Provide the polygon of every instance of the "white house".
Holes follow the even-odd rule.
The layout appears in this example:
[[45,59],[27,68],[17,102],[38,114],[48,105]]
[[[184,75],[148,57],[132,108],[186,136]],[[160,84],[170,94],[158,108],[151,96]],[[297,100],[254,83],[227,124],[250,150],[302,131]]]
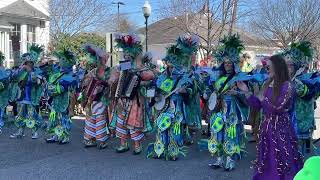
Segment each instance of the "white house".
[[49,11],[48,13],[49,0],[0,0],[0,49],[5,55],[6,59],[4,63],[5,67],[11,67],[19,64],[20,55],[27,52],[28,48],[32,43],[36,43],[44,46],[46,51],[48,46],[49,40]]

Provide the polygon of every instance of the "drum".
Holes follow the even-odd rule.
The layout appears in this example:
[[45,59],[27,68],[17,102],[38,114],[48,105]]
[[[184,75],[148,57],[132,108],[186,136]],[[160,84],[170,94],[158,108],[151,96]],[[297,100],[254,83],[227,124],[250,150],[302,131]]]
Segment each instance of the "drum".
[[214,110],[215,107],[217,102],[217,96],[215,92],[213,92],[210,96],[208,103],[208,107],[210,111]]

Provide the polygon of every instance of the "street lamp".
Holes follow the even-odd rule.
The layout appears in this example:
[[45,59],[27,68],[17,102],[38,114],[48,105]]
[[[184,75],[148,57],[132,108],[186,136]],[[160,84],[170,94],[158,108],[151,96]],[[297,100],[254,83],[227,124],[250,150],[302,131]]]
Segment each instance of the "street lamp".
[[151,14],[151,6],[147,0],[146,0],[144,5],[143,8],[142,8],[145,19],[146,31],[146,53],[148,50],[148,19]]
[[118,28],[117,26],[117,32],[121,31],[120,30],[120,22],[119,24],[120,18],[120,5],[125,5],[125,3],[119,1],[117,2],[112,2],[112,4],[117,4],[118,10],[117,14],[118,18],[117,16],[118,21],[117,19],[118,23],[117,24]]

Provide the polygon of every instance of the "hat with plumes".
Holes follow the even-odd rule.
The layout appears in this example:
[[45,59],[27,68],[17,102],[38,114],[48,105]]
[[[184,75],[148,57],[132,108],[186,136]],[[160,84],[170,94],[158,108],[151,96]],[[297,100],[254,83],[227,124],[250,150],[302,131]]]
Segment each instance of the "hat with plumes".
[[98,47],[94,45],[90,44],[86,44],[82,47],[84,54],[85,52],[85,57],[86,57],[89,64],[101,64],[100,57],[108,56],[107,55],[107,53],[105,51]]
[[30,62],[37,63],[39,60],[40,55],[44,50],[43,46],[38,45],[34,43],[29,47],[28,52],[29,53],[24,53],[21,57],[22,62],[24,63],[26,62]]
[[241,42],[239,35],[237,34],[233,34],[235,35],[228,36],[224,36],[224,38],[220,41],[222,44],[217,50],[215,54],[215,58],[220,62],[222,62],[227,58],[233,62],[234,64],[238,64],[240,61],[240,55],[241,53],[245,48],[242,41]]
[[128,35],[124,35],[118,34],[117,36],[116,34],[115,40],[117,44],[116,47],[123,49],[123,51],[125,55],[129,55],[132,59],[135,59],[138,55],[142,53],[142,46],[141,41],[136,35],[132,34]]
[[4,54],[0,51],[0,65],[4,62],[5,58]]
[[169,47],[167,49],[166,57],[162,60],[165,61],[176,66],[179,66],[190,67],[192,63],[192,55],[197,52],[197,51],[199,47],[199,39],[198,37],[193,35],[194,36],[182,36],[178,38],[175,45],[172,45]]
[[76,64],[76,59],[74,53],[68,50],[59,50],[61,51],[57,51],[53,54],[59,58],[59,63],[60,67],[65,68],[72,68],[72,66]]
[[177,47],[180,48],[183,54],[191,56],[192,55],[198,50],[199,46],[199,37],[195,35],[191,35],[193,36],[182,36],[177,39],[176,44],[177,42]]
[[303,41],[299,42],[291,43],[288,49],[285,50],[282,55],[288,57],[294,64],[299,66],[304,64],[308,64],[313,61],[313,49],[311,43],[307,41]]

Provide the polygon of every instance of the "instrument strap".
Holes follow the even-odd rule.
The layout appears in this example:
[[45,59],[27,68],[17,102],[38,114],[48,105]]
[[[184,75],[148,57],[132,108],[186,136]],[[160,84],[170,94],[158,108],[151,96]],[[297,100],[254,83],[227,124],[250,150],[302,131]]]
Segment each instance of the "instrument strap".
[[219,95],[221,92],[226,86],[231,79],[233,79],[234,75],[232,75],[228,76],[228,78],[226,80],[217,92],[218,92]]

